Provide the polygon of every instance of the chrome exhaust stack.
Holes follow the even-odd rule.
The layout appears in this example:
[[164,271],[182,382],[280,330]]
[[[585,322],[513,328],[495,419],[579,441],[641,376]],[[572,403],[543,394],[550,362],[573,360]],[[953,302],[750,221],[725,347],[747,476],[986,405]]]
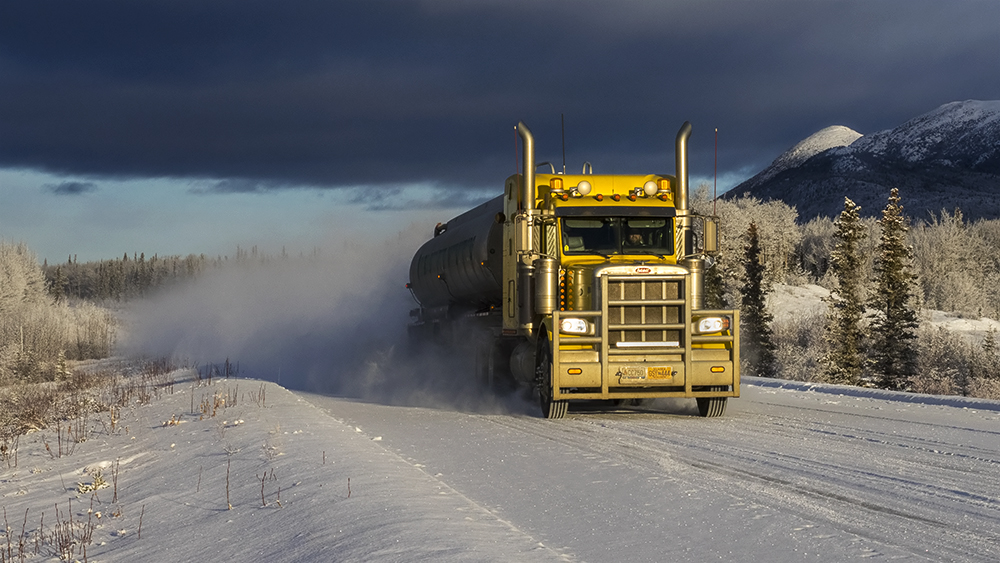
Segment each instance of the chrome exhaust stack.
[[676,175],[675,208],[678,216],[687,216],[689,213],[688,203],[689,199],[687,142],[692,130],[692,125],[686,121],[682,126],[677,134],[675,144],[675,165]]
[[526,210],[530,213],[533,209],[533,205],[535,193],[535,154],[534,139],[532,134],[527,126],[523,121],[519,121],[517,127],[517,131],[522,140],[523,146],[522,150],[523,156],[522,170],[523,168],[521,191],[519,202],[519,207]]
[[529,333],[534,330],[535,307],[534,298],[535,259],[538,254],[537,249],[533,248],[533,231],[539,210],[535,209],[535,153],[534,138],[524,121],[519,121],[517,131],[523,142],[522,180],[518,200],[518,212],[515,218],[515,227],[517,231],[515,246],[517,255],[518,301],[518,323],[521,328]]
[[680,231],[680,241],[683,257],[680,261],[688,270],[690,274],[690,293],[693,310],[704,308],[704,279],[705,261],[703,256],[698,254],[694,246],[694,239],[692,231],[692,219],[689,207],[688,156],[687,144],[692,130],[691,123],[686,121],[681,127],[676,136],[675,149],[676,189],[674,196],[677,225]]

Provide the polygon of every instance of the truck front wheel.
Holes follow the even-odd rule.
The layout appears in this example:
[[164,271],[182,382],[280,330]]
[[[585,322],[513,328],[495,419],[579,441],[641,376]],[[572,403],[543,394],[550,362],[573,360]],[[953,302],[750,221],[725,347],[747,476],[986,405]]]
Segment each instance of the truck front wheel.
[[542,416],[548,419],[559,419],[564,417],[568,409],[568,400],[552,400],[552,357],[551,346],[547,338],[542,338],[536,357],[536,380],[539,394]]
[[[719,417],[723,415],[725,411],[727,402],[727,397],[700,397],[696,399],[699,413],[703,417]],[[724,386],[707,387],[706,391],[724,391],[728,388]]]

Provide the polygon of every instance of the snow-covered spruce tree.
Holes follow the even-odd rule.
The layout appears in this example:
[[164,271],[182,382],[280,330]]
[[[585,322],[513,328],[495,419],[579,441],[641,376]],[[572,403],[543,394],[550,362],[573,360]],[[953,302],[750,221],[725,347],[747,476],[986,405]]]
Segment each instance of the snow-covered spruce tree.
[[821,361],[825,366],[825,370],[830,382],[854,385],[859,384],[864,366],[862,321],[865,311],[864,298],[864,284],[860,243],[866,236],[866,230],[860,220],[860,206],[845,197],[844,209],[835,222],[834,247],[830,254],[830,267],[837,282],[827,301],[828,307],[825,335],[827,351]]
[[712,309],[720,309],[729,308],[729,304],[725,294],[724,275],[722,269],[722,265],[717,262],[711,267],[707,268],[704,275],[704,289],[705,307]]
[[771,325],[773,318],[766,310],[766,297],[771,285],[765,279],[765,267],[761,260],[762,254],[759,235],[756,223],[751,222],[745,235],[744,260],[745,275],[741,289],[741,337],[742,355],[753,375],[773,377],[775,369],[775,350]]
[[971,375],[967,391],[968,395],[976,397],[996,400],[1000,399],[1000,356],[996,336],[996,330],[991,328],[986,334],[979,350],[974,354],[971,369]]
[[995,329],[991,327],[986,333],[980,347],[975,353],[972,358],[971,367],[971,377],[975,379],[992,379],[1000,382],[1000,354],[998,354],[997,333]]
[[907,388],[908,379],[916,373],[916,329],[918,325],[916,312],[911,305],[916,277],[912,273],[912,249],[906,244],[907,226],[897,188],[893,188],[879,223],[881,234],[875,265],[876,285],[868,306],[874,311],[871,324],[874,371],[879,387],[900,390]]

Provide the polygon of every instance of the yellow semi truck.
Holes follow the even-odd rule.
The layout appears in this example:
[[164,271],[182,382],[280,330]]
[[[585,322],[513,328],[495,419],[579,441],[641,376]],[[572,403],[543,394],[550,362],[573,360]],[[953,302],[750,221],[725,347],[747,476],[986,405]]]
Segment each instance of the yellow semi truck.
[[[689,206],[687,147],[692,125],[686,122],[677,134],[675,146],[676,175],[598,175],[586,163],[581,174],[558,173],[549,162],[536,166],[533,135],[522,121],[516,128],[522,143],[522,172],[508,178],[502,195],[435,227],[434,236],[419,249],[411,262],[408,286],[420,306],[411,311],[410,338],[419,341],[430,339],[477,350],[477,370],[490,384],[510,380],[535,387],[545,418],[563,418],[572,400],[607,400],[625,404],[661,397],[695,397],[701,416],[722,416],[728,397],[739,397],[739,310],[711,310],[704,307],[704,273],[717,249],[718,222],[714,217],[696,215]],[[548,167],[550,174],[536,173],[536,169]]]

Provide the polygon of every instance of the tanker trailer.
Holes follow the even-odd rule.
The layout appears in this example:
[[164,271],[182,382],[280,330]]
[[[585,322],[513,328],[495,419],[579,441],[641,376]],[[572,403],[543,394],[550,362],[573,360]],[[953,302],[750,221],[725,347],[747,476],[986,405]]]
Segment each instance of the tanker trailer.
[[411,263],[409,287],[420,306],[411,312],[410,336],[415,340],[434,340],[449,346],[473,347],[482,359],[477,370],[490,382],[509,379],[536,389],[543,417],[562,418],[573,400],[607,400],[634,404],[658,397],[695,397],[701,416],[722,416],[728,398],[740,396],[738,310],[704,308],[704,272],[717,250],[717,218],[695,214],[688,206],[687,142],[692,127],[686,122],[675,137],[675,175],[597,175],[586,164],[580,174],[536,174],[533,136],[523,122],[516,127],[523,144],[522,173],[507,177],[503,194],[435,228],[433,237],[418,250]]

